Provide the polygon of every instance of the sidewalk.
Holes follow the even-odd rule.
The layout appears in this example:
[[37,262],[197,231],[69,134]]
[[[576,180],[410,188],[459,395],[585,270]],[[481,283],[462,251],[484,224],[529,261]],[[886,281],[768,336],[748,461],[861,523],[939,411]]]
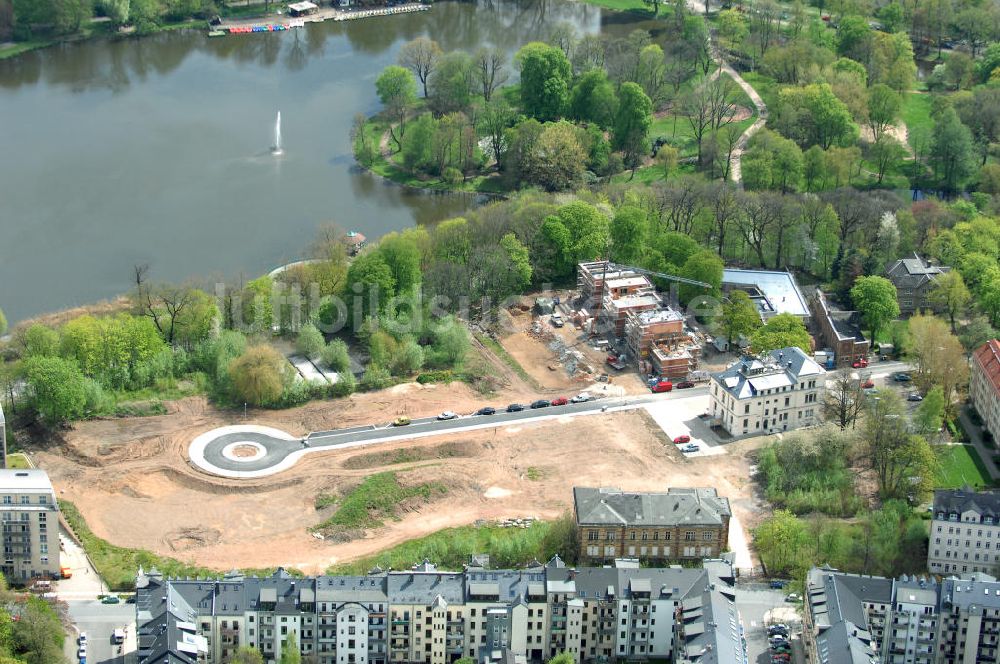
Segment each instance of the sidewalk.
[[963,428],[969,436],[969,440],[979,455],[991,478],[995,481],[1000,479],[1000,471],[993,459],[993,455],[997,452],[994,448],[987,446],[982,437],[981,432],[981,427],[975,424],[969,416],[969,410],[970,406],[964,404],[959,411],[959,420]]

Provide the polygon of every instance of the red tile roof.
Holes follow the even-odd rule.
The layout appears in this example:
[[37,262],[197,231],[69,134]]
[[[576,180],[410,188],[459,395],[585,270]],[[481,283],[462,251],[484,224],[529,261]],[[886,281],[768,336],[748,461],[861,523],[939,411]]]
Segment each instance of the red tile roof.
[[973,355],[993,389],[1000,396],[1000,341],[995,339],[989,341],[975,351]]

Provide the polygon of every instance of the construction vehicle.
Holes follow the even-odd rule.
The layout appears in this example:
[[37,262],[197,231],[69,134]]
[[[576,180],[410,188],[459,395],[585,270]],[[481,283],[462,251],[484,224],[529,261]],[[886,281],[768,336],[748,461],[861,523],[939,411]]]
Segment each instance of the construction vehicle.
[[72,568],[65,566],[60,566],[60,578],[64,579],[68,579],[72,578]]
[[613,368],[620,371],[626,368],[625,357],[624,355],[618,355],[614,353],[607,354],[606,363]]

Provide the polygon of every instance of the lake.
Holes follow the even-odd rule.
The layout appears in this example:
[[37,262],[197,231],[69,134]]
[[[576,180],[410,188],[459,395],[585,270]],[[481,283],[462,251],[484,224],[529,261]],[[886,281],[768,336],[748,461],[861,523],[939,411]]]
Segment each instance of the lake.
[[[0,152],[0,305],[12,323],[36,314],[94,301],[129,290],[134,264],[149,264],[152,281],[212,281],[251,278],[300,256],[320,225],[330,222],[373,238],[392,230],[457,216],[478,202],[475,196],[425,193],[399,187],[357,169],[351,156],[349,133],[354,115],[379,110],[373,82],[384,67],[394,63],[400,44],[422,34],[433,37],[446,50],[496,44],[513,51],[528,41],[542,39],[561,21],[574,25],[579,32],[626,31],[639,24],[632,18],[579,3],[549,0],[488,2],[437,3],[430,11],[337,23],[328,22],[290,31],[208,38],[204,30],[165,33],[147,37],[85,42],[49,48],[0,62],[0,116],[3,122],[3,148]],[[270,155],[276,112],[282,113],[283,157]]]

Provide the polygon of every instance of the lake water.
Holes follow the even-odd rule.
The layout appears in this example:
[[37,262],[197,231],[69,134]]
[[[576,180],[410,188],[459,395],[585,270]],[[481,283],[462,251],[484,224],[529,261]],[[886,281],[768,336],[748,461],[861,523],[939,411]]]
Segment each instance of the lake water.
[[[96,41],[41,50],[0,63],[0,306],[12,322],[35,314],[112,296],[129,288],[133,264],[149,263],[153,281],[212,280],[252,277],[301,255],[320,225],[328,222],[375,237],[391,230],[459,215],[477,200],[471,196],[423,193],[398,187],[356,169],[351,155],[349,133],[353,115],[379,109],[373,82],[384,66],[394,63],[400,44],[419,35],[433,36],[445,50],[495,44],[513,50],[531,40],[542,39],[560,22],[569,22],[581,32],[626,31],[636,26],[631,18],[579,3],[538,0],[436,4],[431,11],[339,23],[312,24],[289,32],[208,38],[204,31],[185,31],[117,41]],[[284,156],[269,155],[275,115],[281,110]]]

